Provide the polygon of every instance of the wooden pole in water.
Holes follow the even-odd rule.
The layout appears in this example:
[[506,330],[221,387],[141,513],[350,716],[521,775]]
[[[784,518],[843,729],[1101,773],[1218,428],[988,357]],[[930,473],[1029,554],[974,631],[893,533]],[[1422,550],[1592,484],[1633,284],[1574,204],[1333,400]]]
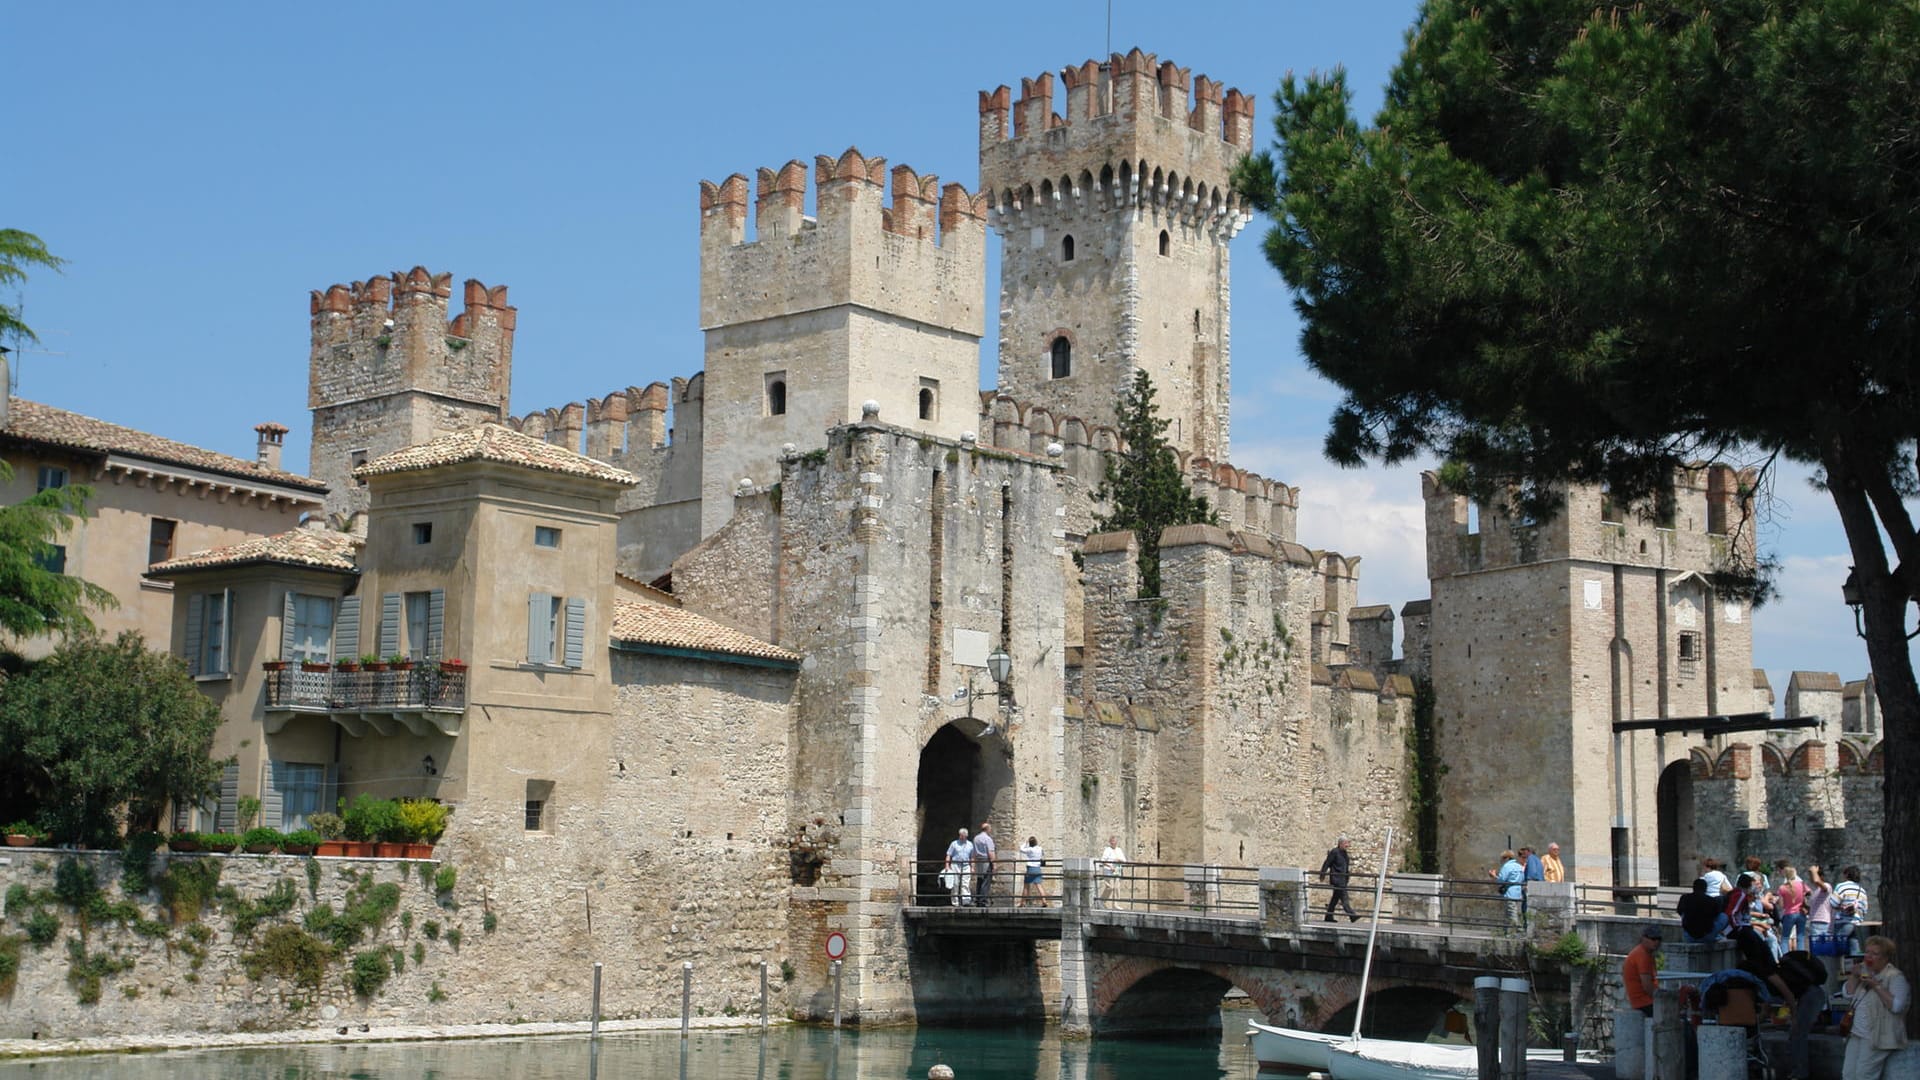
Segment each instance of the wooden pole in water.
[[683,1040],[688,1036],[690,1028],[690,1001],[693,964],[688,961],[683,963],[682,971],[683,975],[683,985],[681,1027],[681,1032]]
[[768,1026],[768,985],[769,979],[767,962],[763,960],[759,964],[762,1029],[764,1033]]
[[1361,1036],[1361,1030],[1375,941],[1377,937],[1384,890],[1386,870],[1390,857],[1393,829],[1389,826],[1386,830],[1381,860],[1377,874],[1372,921],[1369,934],[1367,950],[1363,966],[1363,975],[1359,997],[1356,1002],[1356,1014],[1352,1038],[1358,1040]]
[[601,995],[603,964],[596,961],[593,965],[592,1000],[590,1039],[597,1040],[600,1021],[601,1005]]
[[1475,1041],[1477,1054],[1478,1080],[1499,1080],[1499,1058],[1500,978],[1496,976],[1481,976],[1474,980],[1474,1007]]
[[1525,1049],[1528,1029],[1529,983],[1526,979],[1503,978],[1500,982],[1500,1048],[1502,1080],[1525,1080],[1526,1072]]

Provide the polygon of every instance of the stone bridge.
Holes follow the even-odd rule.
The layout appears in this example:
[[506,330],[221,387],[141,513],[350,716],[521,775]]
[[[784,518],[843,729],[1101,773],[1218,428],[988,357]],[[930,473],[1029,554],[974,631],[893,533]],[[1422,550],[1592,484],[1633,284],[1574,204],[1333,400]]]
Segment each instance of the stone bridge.
[[[1068,860],[1061,879],[1061,905],[1052,908],[908,906],[905,917],[913,932],[915,1000],[923,1021],[1057,1018],[1065,1028],[1109,1037],[1218,1030],[1222,998],[1237,989],[1270,1021],[1312,1030],[1349,1029],[1367,956],[1368,923],[1319,923],[1307,918],[1305,875],[1299,870],[1261,870],[1259,909],[1212,914],[1162,910],[1117,910],[1095,903],[1087,860]],[[1528,950],[1528,937],[1481,926],[1453,926],[1401,909],[1402,920],[1382,924],[1374,953],[1366,1030],[1385,1037],[1418,1038],[1442,1024],[1449,1009],[1469,1003],[1476,975],[1526,973],[1551,1012],[1567,1009],[1573,989],[1566,964],[1543,961]],[[1564,896],[1549,887],[1536,894],[1533,941],[1552,940],[1577,926],[1571,887],[1563,886]],[[1611,951],[1642,923],[1631,917],[1581,915],[1577,930],[1600,951]]]

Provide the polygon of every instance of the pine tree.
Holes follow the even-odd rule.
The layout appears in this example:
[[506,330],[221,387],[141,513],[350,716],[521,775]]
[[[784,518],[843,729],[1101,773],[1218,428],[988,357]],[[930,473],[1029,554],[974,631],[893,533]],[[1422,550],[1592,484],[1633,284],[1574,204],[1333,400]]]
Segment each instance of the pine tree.
[[1096,531],[1134,531],[1139,549],[1140,597],[1160,596],[1159,541],[1166,528],[1193,523],[1217,524],[1217,517],[1204,497],[1194,494],[1184,481],[1176,456],[1164,437],[1170,422],[1157,416],[1153,383],[1145,371],[1137,370],[1132,384],[1120,397],[1117,422],[1124,448],[1107,456],[1105,476],[1094,497],[1111,508],[1097,519]]

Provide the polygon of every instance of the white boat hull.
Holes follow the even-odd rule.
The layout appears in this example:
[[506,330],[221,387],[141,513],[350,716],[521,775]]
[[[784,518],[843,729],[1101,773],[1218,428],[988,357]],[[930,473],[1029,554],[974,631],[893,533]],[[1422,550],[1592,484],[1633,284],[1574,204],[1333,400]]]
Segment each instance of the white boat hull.
[[1329,1069],[1327,1048],[1336,1043],[1347,1041],[1347,1036],[1288,1029],[1249,1021],[1249,1034],[1257,1064],[1263,1069],[1308,1072],[1325,1072]]
[[1359,1042],[1344,1042],[1328,1047],[1329,1071],[1334,1080],[1475,1080],[1479,1068],[1476,1048],[1378,1040],[1363,1040]]

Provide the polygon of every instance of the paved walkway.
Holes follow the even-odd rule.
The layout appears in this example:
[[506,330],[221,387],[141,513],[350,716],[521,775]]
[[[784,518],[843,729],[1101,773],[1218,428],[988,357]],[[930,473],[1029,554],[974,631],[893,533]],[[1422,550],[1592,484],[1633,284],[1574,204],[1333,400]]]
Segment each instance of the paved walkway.
[[[340,1034],[339,1025],[268,1032],[229,1032],[175,1033],[138,1036],[108,1036],[74,1039],[0,1039],[0,1060],[42,1056],[166,1051],[352,1042],[395,1042],[552,1036],[583,1036],[590,1033],[590,1023],[584,1021],[505,1024],[375,1026],[363,1032],[356,1023]],[[642,1032],[673,1032],[680,1029],[679,1018],[603,1020],[599,1026],[602,1035]],[[759,1029],[759,1022],[741,1017],[694,1017],[689,1027],[702,1031]],[[773,1026],[785,1026],[789,1021],[779,1018],[769,1021]]]

